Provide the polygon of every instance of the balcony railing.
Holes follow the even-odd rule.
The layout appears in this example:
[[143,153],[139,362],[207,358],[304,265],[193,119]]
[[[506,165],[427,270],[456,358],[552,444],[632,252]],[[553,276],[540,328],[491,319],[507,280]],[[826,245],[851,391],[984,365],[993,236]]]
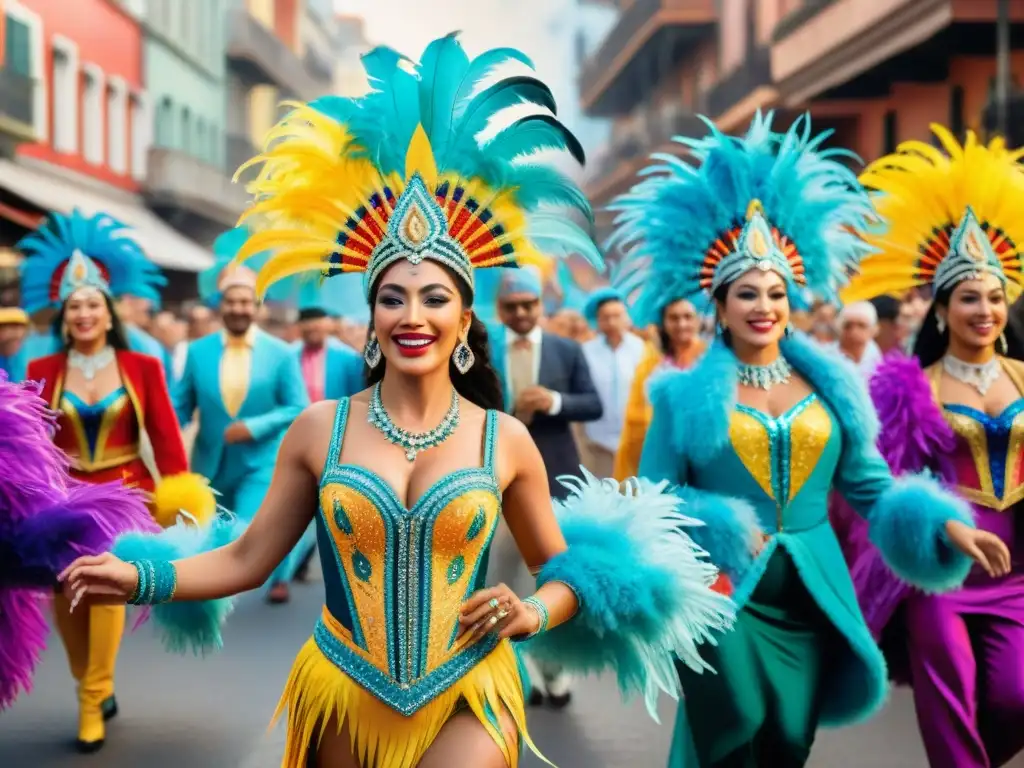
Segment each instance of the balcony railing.
[[788,14],[779,21],[772,33],[772,38],[774,42],[783,40],[824,9],[836,2],[836,0],[804,0],[803,4]]
[[752,93],[758,88],[772,84],[770,50],[765,47],[753,50],[742,64],[713,87],[707,95],[707,107],[709,115],[717,118]]
[[[580,90],[586,102],[594,102],[599,96],[597,90],[610,71],[627,66],[618,62],[622,53],[632,46],[640,35],[649,29],[651,21],[660,13],[692,16],[691,22],[666,21],[666,25],[681,26],[710,27],[717,15],[715,0],[634,0],[628,3],[622,2],[616,3],[623,9],[617,21],[598,48],[588,59],[582,70],[580,78]],[[647,40],[656,33],[656,28],[648,35]]]
[[243,185],[231,183],[230,173],[209,165],[179,150],[163,148],[152,148],[149,153],[145,193],[157,205],[182,209],[229,226],[234,226],[247,203],[247,198]]
[[317,81],[306,69],[299,57],[291,50],[270,30],[263,25],[245,9],[237,8],[230,12],[228,27],[227,55],[230,60],[245,68],[250,79],[275,85],[302,98],[311,98],[320,95]]
[[8,68],[0,68],[0,114],[8,119],[27,126],[32,126],[34,118],[34,95],[35,81],[30,77],[19,74]]
[[323,55],[311,46],[308,46],[304,58],[304,64],[308,72],[313,78],[321,83],[321,88],[329,90],[334,78],[334,71],[331,62]]

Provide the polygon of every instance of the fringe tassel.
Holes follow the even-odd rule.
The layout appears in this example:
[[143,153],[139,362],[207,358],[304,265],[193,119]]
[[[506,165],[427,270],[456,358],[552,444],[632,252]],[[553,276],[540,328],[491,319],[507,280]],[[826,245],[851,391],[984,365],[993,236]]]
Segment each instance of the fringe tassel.
[[299,653],[274,716],[272,726],[287,709],[287,734],[283,768],[306,768],[309,751],[321,742],[333,715],[339,735],[344,725],[348,725],[353,753],[366,768],[415,768],[444,725],[463,703],[473,712],[502,751],[509,768],[517,768],[519,761],[519,744],[508,744],[496,717],[502,711],[508,712],[515,723],[521,741],[546,763],[552,765],[539,752],[527,733],[523,685],[515,652],[508,640],[504,642],[450,688],[442,692],[411,716],[404,716],[377,699],[321,654],[314,640],[310,638]]

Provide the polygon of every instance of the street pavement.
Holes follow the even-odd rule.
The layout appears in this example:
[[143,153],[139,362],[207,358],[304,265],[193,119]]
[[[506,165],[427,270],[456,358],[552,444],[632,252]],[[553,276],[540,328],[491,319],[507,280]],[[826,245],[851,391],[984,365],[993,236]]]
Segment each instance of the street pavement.
[[[54,635],[37,675],[35,691],[0,716],[0,768],[279,768],[283,741],[281,728],[268,732],[267,726],[296,652],[312,631],[321,603],[322,583],[296,586],[291,604],[267,607],[256,593],[243,596],[226,630],[226,650],[205,659],[168,655],[160,650],[151,628],[145,626],[124,639],[116,683],[122,714],[109,725],[107,747],[93,756],[80,756],[73,751],[76,712],[73,687],[58,638]],[[540,750],[560,768],[661,768],[665,765],[675,704],[663,699],[660,726],[649,719],[640,701],[628,707],[619,703],[613,679],[582,680],[571,707],[563,711],[531,710],[530,730]],[[870,724],[858,728],[821,732],[809,768],[927,768],[916,730],[911,700],[905,691],[896,691],[887,709]],[[528,755],[522,768],[540,768],[544,764]],[[1024,768],[1024,759],[1019,758],[1007,768]]]

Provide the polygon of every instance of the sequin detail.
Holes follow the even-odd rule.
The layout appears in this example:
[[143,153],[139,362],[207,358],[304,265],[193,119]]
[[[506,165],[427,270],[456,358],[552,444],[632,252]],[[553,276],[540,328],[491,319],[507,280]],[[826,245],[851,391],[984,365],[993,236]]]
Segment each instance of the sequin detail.
[[492,634],[470,644],[468,634],[457,639],[459,609],[479,579],[501,510],[501,499],[492,467],[497,413],[488,413],[483,466],[459,470],[436,481],[412,507],[405,507],[392,488],[368,468],[338,463],[349,401],[341,402],[321,487],[321,517],[329,532],[353,627],[351,638],[345,627],[319,625],[313,637],[324,655],[366,690],[396,710],[409,715],[452,684],[497,645]]
[[465,558],[461,555],[457,555],[451,562],[447,569],[446,578],[450,586],[456,583],[465,571]]
[[352,562],[355,573],[363,582],[368,582],[372,575],[372,566],[368,559],[360,551],[356,550],[352,556]]
[[776,419],[756,409],[739,405],[730,426],[730,440],[737,455],[765,492],[779,506],[779,526],[784,508],[793,501],[816,467],[831,437],[832,418],[813,392]]
[[477,510],[466,536],[467,542],[472,541],[478,536],[485,526],[487,521],[487,516],[485,511],[482,507]]
[[1018,482],[1021,446],[1024,439],[1024,399],[1020,399],[1009,405],[997,418],[965,405],[949,404],[944,406],[944,414],[947,421],[961,439],[967,443],[973,459],[979,482],[979,488],[957,488],[969,500],[991,509],[1004,510],[1020,501],[1024,496],[1024,485]]

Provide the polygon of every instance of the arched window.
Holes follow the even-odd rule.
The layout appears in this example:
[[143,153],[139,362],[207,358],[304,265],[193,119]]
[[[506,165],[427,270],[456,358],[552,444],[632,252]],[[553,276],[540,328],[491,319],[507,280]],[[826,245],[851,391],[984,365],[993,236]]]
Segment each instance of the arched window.
[[190,152],[193,143],[192,128],[192,122],[190,110],[187,107],[182,110],[181,121],[181,142],[180,149],[186,153]]
[[157,147],[173,147],[174,141],[174,106],[171,98],[165,96],[160,102],[155,119],[155,133]]

